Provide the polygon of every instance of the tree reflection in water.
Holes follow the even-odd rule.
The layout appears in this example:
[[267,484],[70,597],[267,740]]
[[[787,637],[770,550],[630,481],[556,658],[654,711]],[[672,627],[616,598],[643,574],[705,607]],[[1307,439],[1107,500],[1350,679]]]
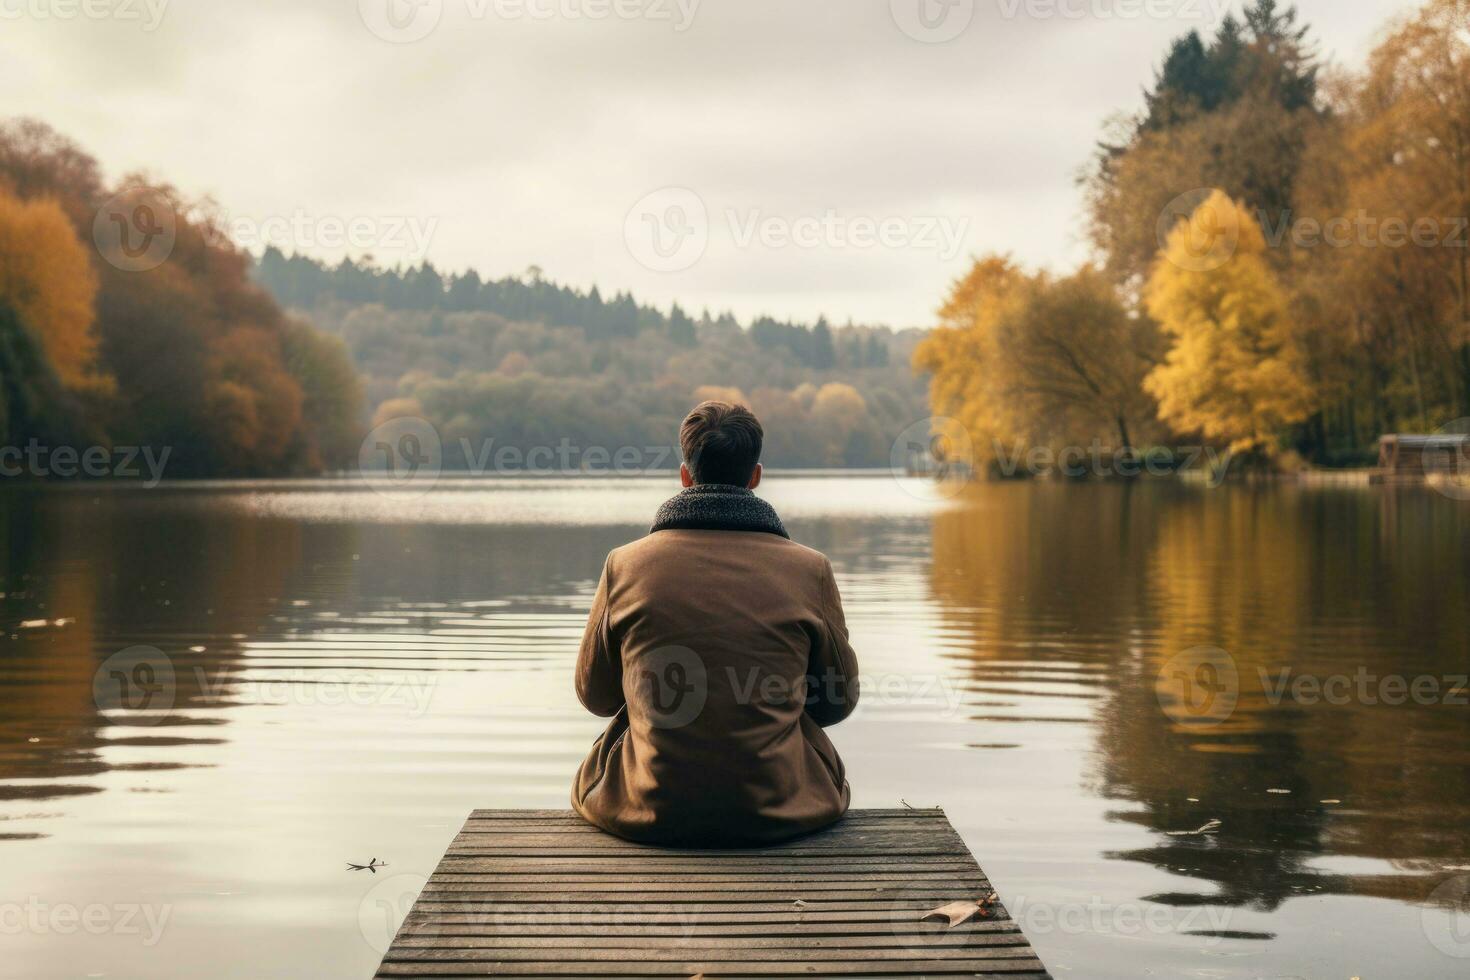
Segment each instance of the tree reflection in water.
[[[1311,491],[1293,487],[1198,489],[1169,485],[979,487],[965,505],[935,516],[932,583],[953,628],[971,638],[965,668],[976,688],[1014,680],[1075,685],[1096,701],[1095,793],[1125,803],[1112,816],[1156,831],[1155,845],[1118,854],[1211,886],[1147,896],[1148,900],[1179,906],[1213,904],[1271,910],[1292,896],[1337,892],[1423,901],[1470,855],[1470,714],[1464,689],[1451,693],[1470,670],[1470,510],[1428,491]],[[1237,700],[1228,715],[1165,710],[1157,682],[1176,657],[1201,646],[1225,650],[1235,669]],[[1433,678],[1440,694],[1433,703],[1394,703],[1397,679]],[[1340,871],[1346,857],[1385,861],[1383,874]],[[1212,818],[1222,822],[1214,833],[1188,834]],[[1314,683],[1342,677],[1320,693]]]

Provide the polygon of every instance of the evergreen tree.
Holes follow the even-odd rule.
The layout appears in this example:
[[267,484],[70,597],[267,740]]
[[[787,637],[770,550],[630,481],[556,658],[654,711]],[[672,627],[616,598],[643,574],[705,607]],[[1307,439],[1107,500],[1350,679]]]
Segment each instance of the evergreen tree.
[[1139,128],[1139,132],[1158,132],[1186,124],[1200,114],[1218,111],[1252,95],[1290,112],[1313,109],[1316,105],[1318,65],[1307,41],[1309,27],[1298,24],[1296,8],[1279,9],[1276,0],[1257,0],[1244,11],[1244,23],[1233,16],[1226,17],[1208,48],[1196,31],[1176,40],[1156,77],[1154,89],[1145,94],[1147,111]]
[[680,346],[693,347],[698,342],[694,323],[676,302],[672,307],[668,320],[668,333],[671,340]]
[[808,363],[811,367],[821,370],[829,370],[835,366],[836,360],[832,331],[826,319],[822,317],[818,321],[811,334],[811,355]]

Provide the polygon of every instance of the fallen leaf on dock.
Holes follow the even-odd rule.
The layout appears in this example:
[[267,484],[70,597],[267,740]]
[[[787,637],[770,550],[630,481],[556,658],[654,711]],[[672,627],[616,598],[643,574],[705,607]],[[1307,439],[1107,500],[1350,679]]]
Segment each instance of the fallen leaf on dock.
[[1170,836],[1182,837],[1193,836],[1201,836],[1215,833],[1222,825],[1222,821],[1218,819],[1212,819],[1196,830],[1176,831],[1165,832]]
[[982,911],[982,907],[974,901],[962,901],[953,903],[937,908],[925,913],[920,917],[920,921],[937,921],[941,919],[947,920],[950,927],[954,927],[964,924],[979,915]]
[[978,901],[963,901],[951,903],[929,911],[920,916],[920,921],[931,921],[946,920],[952,929],[975,918],[988,916],[990,907],[996,903],[997,897],[992,893]]

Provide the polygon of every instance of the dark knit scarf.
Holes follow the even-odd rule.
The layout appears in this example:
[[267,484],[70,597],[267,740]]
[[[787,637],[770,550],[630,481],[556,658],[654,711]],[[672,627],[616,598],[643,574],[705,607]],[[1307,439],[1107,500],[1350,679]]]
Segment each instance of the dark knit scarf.
[[712,530],[763,532],[790,538],[775,510],[751,491],[731,485],[707,484],[688,488],[664,503],[659,509],[650,533],[666,530]]

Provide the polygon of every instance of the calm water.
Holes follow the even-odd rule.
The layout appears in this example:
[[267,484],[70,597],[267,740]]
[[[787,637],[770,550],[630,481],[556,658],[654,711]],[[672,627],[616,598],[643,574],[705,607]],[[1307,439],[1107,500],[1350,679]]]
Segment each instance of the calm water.
[[[944,806],[1055,974],[1080,977],[1402,978],[1470,976],[1470,502],[1414,491],[1023,485],[984,486],[958,502],[927,503],[888,478],[770,477],[766,490],[798,538],[833,557],[866,678],[862,706],[832,734],[847,763],[857,806]],[[8,489],[0,504],[0,975],[18,977],[367,977],[402,912],[471,807],[564,807],[569,778],[601,724],[582,713],[570,690],[575,646],[605,552],[640,534],[669,485],[651,479],[452,483],[409,501],[338,483],[224,485],[189,489]],[[385,860],[376,874],[344,867]]]

